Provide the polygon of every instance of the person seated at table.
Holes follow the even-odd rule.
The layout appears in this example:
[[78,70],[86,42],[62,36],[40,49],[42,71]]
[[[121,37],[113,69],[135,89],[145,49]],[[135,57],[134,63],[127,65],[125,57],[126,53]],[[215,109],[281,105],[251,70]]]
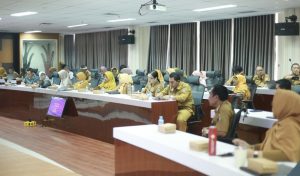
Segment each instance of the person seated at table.
[[14,79],[19,78],[19,74],[16,72],[15,71],[13,67],[10,67],[8,70],[7,79],[13,80]]
[[176,100],[178,104],[178,110],[176,124],[177,122],[177,129],[181,131],[186,131],[187,127],[187,121],[194,113],[193,106],[194,108],[194,102],[193,100],[191,88],[189,84],[182,82],[179,74],[175,72],[174,72],[169,75],[169,85],[156,95],[159,99],[174,100]]
[[133,73],[131,68],[122,68],[124,69],[120,70],[120,73],[125,73],[129,75],[132,75]]
[[80,72],[82,72],[86,75],[86,79],[89,83],[91,80],[91,73],[88,69],[87,66],[83,65],[81,65],[80,70]]
[[87,88],[89,84],[87,79],[86,78],[86,74],[82,72],[79,72],[76,74],[77,82],[73,85],[74,89],[78,90],[81,89],[85,89]]
[[[215,114],[211,122],[211,125],[216,126],[217,130],[217,136],[224,137],[226,136],[228,131],[230,127],[231,122],[234,115],[234,114],[231,103],[227,100],[228,98],[228,91],[226,87],[221,85],[215,85],[209,93],[209,96],[208,101],[210,106],[214,108]],[[202,135],[207,137],[208,133],[208,128],[210,127],[206,127],[202,129]]]
[[298,63],[294,63],[293,65],[292,63],[291,69],[292,73],[284,77],[284,79],[287,79],[291,81],[292,85],[300,85],[300,78],[299,80],[300,72],[300,65]]
[[67,90],[67,89],[72,87],[72,83],[70,79],[67,71],[65,70],[60,70],[58,73],[60,80],[61,80],[60,83],[58,90]]
[[291,90],[291,82],[289,80],[285,79],[282,79],[278,80],[274,83],[276,83],[276,89],[282,89]]
[[67,71],[69,75],[70,80],[73,80],[74,78],[74,74],[70,69],[68,65],[64,64],[63,65],[62,63],[61,68]]
[[274,123],[272,128],[267,131],[265,138],[262,143],[254,145],[250,145],[246,142],[240,139],[234,139],[233,142],[236,145],[242,146],[245,148],[249,148],[248,152],[248,156],[256,155],[257,156],[262,157],[276,161],[286,161],[299,162],[300,160],[300,103],[300,96],[296,93],[290,90],[278,89],[275,93],[273,98],[272,107],[272,111],[275,117],[278,121]]
[[232,84],[232,85],[236,87],[233,88],[233,93],[237,94],[241,94],[242,95],[242,99],[245,100],[249,100],[251,95],[251,94],[248,87],[246,83],[246,79],[244,75],[238,74],[234,76],[233,75]]
[[49,73],[48,77],[50,78],[48,79],[52,79],[54,72],[57,72],[57,69],[54,67],[50,67],[48,71]]
[[6,71],[4,67],[0,67],[0,78],[3,78],[7,76],[7,75]]
[[256,69],[256,73],[253,77],[253,80],[255,84],[259,87],[267,87],[267,84],[270,80],[270,78],[268,74],[266,74],[262,66],[257,66]]
[[28,68],[26,72],[26,75],[24,79],[24,83],[27,85],[30,85],[35,83],[38,84],[39,78],[35,73],[34,73],[32,68]]
[[115,80],[116,84],[118,84],[118,76],[119,72],[117,68],[116,67],[112,67],[111,70],[112,74],[113,73]]
[[233,76],[227,80],[227,83],[226,81],[225,85],[230,86],[234,85],[233,84],[233,78],[237,75],[244,75],[243,70],[244,69],[240,66],[234,66],[232,69]]
[[39,87],[43,88],[47,88],[47,87],[51,86],[51,83],[48,77],[45,72],[40,72],[39,75],[39,82],[38,80]]
[[206,75],[206,71],[200,71],[194,70],[196,71],[193,71],[192,75],[195,76],[199,76],[199,83],[205,86],[206,86],[206,79],[207,79]]
[[164,89],[164,85],[162,73],[161,74],[160,70],[156,70],[148,74],[148,82],[146,86],[142,89],[142,93],[144,93],[148,95],[151,94],[152,97],[154,97]]
[[128,89],[130,86],[130,90],[133,83],[132,76],[127,74],[128,73],[120,73],[118,77],[119,81],[119,83],[115,89],[109,92],[117,92],[121,94],[126,94],[128,93]]
[[103,89],[106,91],[110,91],[115,89],[116,88],[116,84],[114,76],[112,72],[110,71],[106,71],[104,74],[104,79],[101,84],[100,83],[97,87],[93,88],[96,90]]

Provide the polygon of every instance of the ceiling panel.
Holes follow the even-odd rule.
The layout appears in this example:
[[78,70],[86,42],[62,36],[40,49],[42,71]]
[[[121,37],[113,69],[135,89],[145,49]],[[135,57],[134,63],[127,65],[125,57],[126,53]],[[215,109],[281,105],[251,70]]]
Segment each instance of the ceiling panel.
[[[130,25],[151,25],[175,23],[180,23],[198,20],[205,20],[224,19],[228,18],[250,16],[274,13],[289,8],[300,7],[300,0],[212,0],[188,0],[184,1],[172,0],[158,0],[158,3],[163,4],[167,6],[167,12],[151,11],[142,11],[146,14],[141,17],[138,13],[141,4],[148,2],[150,0],[62,0],[58,1],[40,0],[0,0],[0,18],[3,18],[0,22],[0,30],[7,30],[11,32],[23,32],[29,30],[42,30],[43,32],[58,33],[67,33],[108,30],[104,27],[126,28]],[[208,12],[193,12],[192,9],[210,7],[228,4],[237,4],[237,8],[226,9]],[[10,17],[11,13],[21,12],[22,11],[36,11],[40,14],[24,17]],[[108,23],[107,20],[116,19],[119,18],[136,18],[136,21],[113,23]],[[88,22],[89,25],[84,27],[74,29],[70,29],[65,26]],[[41,25],[41,23],[52,23],[49,25]],[[242,13],[240,12],[252,11],[252,13]],[[108,15],[108,13],[115,13],[118,15]],[[148,22],[157,22],[151,24]]]

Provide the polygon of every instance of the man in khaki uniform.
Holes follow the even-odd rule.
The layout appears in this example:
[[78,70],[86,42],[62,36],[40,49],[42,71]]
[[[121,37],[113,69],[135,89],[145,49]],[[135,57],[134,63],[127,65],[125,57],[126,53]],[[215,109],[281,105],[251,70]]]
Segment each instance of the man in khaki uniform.
[[[211,123],[214,127],[215,125],[217,129],[217,135],[221,137],[225,137],[230,127],[231,122],[234,115],[231,104],[227,99],[228,99],[228,93],[227,88],[221,85],[216,85],[210,92],[208,100],[210,105],[211,106],[215,108],[215,114]],[[208,127],[206,127],[202,129],[202,134],[203,136],[207,136],[208,132]]]
[[258,87],[267,87],[267,82],[271,81],[270,80],[270,78],[268,74],[266,74],[262,66],[257,66],[256,69],[256,73],[253,78],[253,80]]
[[295,64],[292,64],[291,68],[292,74],[290,74],[284,77],[284,79],[287,79],[291,81],[292,85],[300,85],[300,79],[299,81],[300,73],[300,65],[297,63],[293,63]]
[[177,125],[177,129],[181,131],[186,131],[187,127],[187,121],[193,114],[194,113],[193,108],[194,103],[192,95],[191,88],[188,84],[180,81],[180,76],[178,73],[174,72],[169,75],[169,84],[163,91],[159,93],[156,97],[158,97],[161,99],[171,99],[176,100],[178,104]]

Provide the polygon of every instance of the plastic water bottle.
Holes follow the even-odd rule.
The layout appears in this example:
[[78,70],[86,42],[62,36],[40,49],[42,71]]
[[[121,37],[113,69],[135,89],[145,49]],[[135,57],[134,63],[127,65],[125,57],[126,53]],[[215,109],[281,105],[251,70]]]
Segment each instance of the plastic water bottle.
[[127,87],[127,94],[130,95],[132,94],[132,89],[130,84],[128,84]]
[[158,123],[159,126],[164,124],[164,120],[163,116],[159,116]]
[[152,100],[153,99],[152,94],[153,93],[149,92],[147,94],[148,100]]

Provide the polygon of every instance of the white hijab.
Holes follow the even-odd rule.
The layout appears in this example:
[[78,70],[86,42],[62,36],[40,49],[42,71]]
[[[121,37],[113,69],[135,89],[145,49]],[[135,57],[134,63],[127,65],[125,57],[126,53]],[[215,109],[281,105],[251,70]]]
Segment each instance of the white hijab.
[[70,87],[72,84],[71,80],[70,80],[68,72],[65,70],[60,70],[58,73],[61,80],[60,85],[61,86],[66,87]]
[[45,80],[49,80],[50,81],[48,76],[47,76],[45,72],[41,71],[40,73],[39,71],[39,77],[41,81],[41,75],[44,74],[45,74]]

